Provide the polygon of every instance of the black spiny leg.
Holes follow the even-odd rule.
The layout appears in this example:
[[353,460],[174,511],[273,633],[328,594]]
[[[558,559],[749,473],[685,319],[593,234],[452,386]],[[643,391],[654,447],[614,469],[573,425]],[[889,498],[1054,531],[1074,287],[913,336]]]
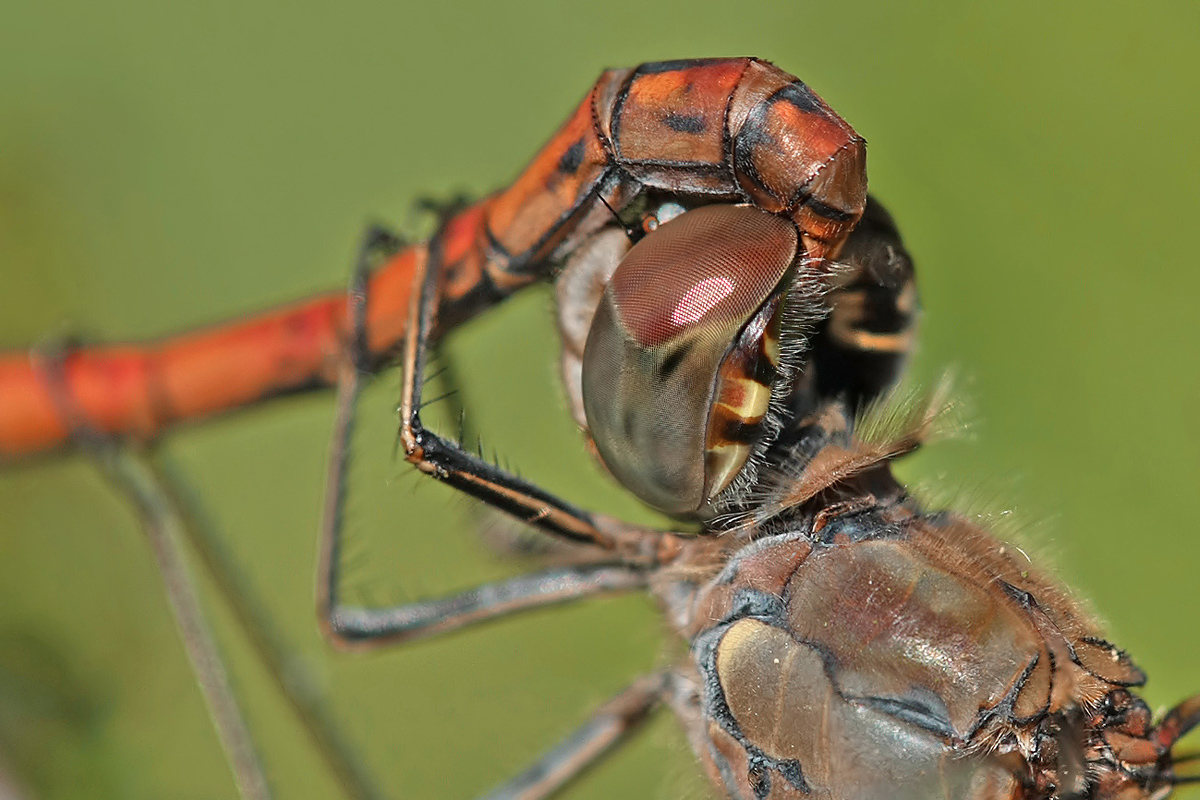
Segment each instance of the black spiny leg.
[[[406,346],[405,419],[415,423],[401,428],[408,456],[418,467],[481,499],[547,531],[591,546],[595,558],[572,566],[551,569],[485,585],[452,596],[386,608],[347,606],[340,601],[340,566],[341,532],[349,438],[362,377],[366,371],[363,335],[367,301],[365,274],[376,238],[369,237],[360,253],[359,264],[348,297],[351,329],[347,357],[342,361],[337,386],[337,409],[332,438],[319,559],[317,597],[319,619],[325,634],[336,643],[349,646],[369,647],[438,634],[519,611],[609,592],[645,588],[647,561],[632,563],[611,550],[610,539],[597,530],[590,516],[464,453],[461,449],[424,430],[414,409],[419,402],[421,366],[432,321],[432,310],[416,322],[416,308],[436,305],[436,272],[426,276],[424,264],[416,277],[422,288],[413,311]],[[407,445],[409,441],[417,443],[417,451]]]
[[405,376],[402,390],[400,439],[404,446],[407,460],[421,470],[549,534],[611,550],[618,546],[612,535],[600,529],[591,515],[516,477],[468,453],[457,445],[442,438],[425,428],[420,419],[420,408],[424,369],[431,333],[435,327],[439,297],[438,288],[441,253],[440,236],[434,236],[427,258],[416,270],[417,290],[414,295],[404,353]]

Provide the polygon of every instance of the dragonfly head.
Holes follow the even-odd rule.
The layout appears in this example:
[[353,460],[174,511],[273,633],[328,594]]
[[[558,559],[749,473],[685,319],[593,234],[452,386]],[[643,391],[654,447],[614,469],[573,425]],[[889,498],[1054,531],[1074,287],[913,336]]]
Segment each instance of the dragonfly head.
[[590,326],[582,361],[582,393],[587,425],[601,460],[623,484],[650,505],[676,516],[703,516],[731,485],[772,433],[771,404],[784,394],[808,328],[822,316],[816,283],[806,276],[805,250],[793,221],[749,206],[711,205],[690,210],[659,226],[628,251],[608,281]]

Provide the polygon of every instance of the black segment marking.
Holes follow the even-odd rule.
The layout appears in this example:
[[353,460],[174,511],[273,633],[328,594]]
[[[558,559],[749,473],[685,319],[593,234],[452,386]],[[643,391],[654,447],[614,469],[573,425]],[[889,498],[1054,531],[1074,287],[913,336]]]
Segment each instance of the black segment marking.
[[667,127],[677,132],[695,135],[701,134],[705,132],[707,126],[703,117],[699,115],[694,115],[680,114],[668,111],[662,119]]
[[736,172],[743,176],[756,186],[760,191],[777,200],[782,200],[762,179],[753,160],[755,153],[760,150],[778,150],[778,143],[764,123],[770,101],[766,100],[756,104],[734,138],[733,147],[733,161]]
[[772,99],[786,101],[802,112],[816,114],[826,117],[830,117],[830,111],[820,99],[806,84],[797,80],[776,92]]
[[[723,165],[710,162],[703,162],[657,159],[623,159],[622,164],[630,169],[641,167],[668,170],[680,170],[690,173],[694,172],[702,177],[713,175],[724,176],[725,172]],[[695,193],[690,188],[687,193]]]
[[853,220],[855,216],[853,213],[834,208],[817,200],[810,195],[804,202],[807,207],[815,213],[821,216],[836,222],[847,222]]
[[584,142],[581,137],[567,149],[560,158],[557,167],[560,172],[567,174],[572,174],[576,172],[583,162],[584,148]]
[[581,188],[573,205],[566,209],[559,217],[533,245],[523,253],[510,255],[503,249],[489,228],[486,232],[490,244],[499,249],[497,251],[508,263],[506,271],[513,274],[520,274],[531,267],[538,268],[545,267],[534,257],[553,239],[574,219],[587,213],[590,209],[589,200],[612,179],[621,180],[621,174],[618,168],[609,167],[586,186]]
[[738,59],[709,58],[711,59],[690,59],[663,61],[644,64],[636,70],[638,74],[657,74],[730,62]]
[[627,77],[614,96],[612,103],[609,123],[613,157],[618,161],[626,161],[621,154],[621,121],[624,105],[633,86],[640,74],[640,70],[636,70]]

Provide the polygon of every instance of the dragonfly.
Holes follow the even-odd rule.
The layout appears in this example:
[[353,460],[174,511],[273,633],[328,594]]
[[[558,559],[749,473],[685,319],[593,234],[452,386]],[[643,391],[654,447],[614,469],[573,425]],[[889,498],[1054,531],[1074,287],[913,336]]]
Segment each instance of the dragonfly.
[[[1174,744],[1200,720],[1200,697],[1191,697],[1157,720],[1133,691],[1145,677],[1051,578],[966,516],[924,508],[891,473],[891,461],[919,447],[936,427],[946,404],[939,394],[903,401],[890,391],[913,344],[916,298],[912,265],[889,214],[866,194],[864,141],[802,82],[757,59],[663,62],[607,72],[520,177],[504,191],[447,214],[430,242],[406,248],[379,231],[367,235],[351,289],[249,321],[144,348],[72,349],[4,359],[0,382],[7,390],[0,442],[8,455],[126,436],[147,439],[179,421],[316,385],[336,384],[338,399],[318,588],[320,623],[331,641],[363,648],[437,634],[522,610],[620,591],[649,590],[689,649],[684,662],[636,681],[545,757],[493,796],[546,797],[616,744],[658,705],[673,709],[713,783],[732,797],[1162,798],[1186,778],[1175,774]],[[405,457],[421,471],[538,529],[558,545],[563,564],[454,596],[379,610],[341,601],[339,559],[346,444],[360,381],[399,352],[405,365],[399,429]],[[533,283],[552,279],[558,296],[563,376],[571,411],[600,462],[631,492],[678,523],[677,529],[651,530],[584,510],[488,462],[420,421],[428,349],[436,337]],[[172,526],[171,504],[134,472],[114,476],[141,504],[150,528]],[[212,367],[248,355],[237,378]]]

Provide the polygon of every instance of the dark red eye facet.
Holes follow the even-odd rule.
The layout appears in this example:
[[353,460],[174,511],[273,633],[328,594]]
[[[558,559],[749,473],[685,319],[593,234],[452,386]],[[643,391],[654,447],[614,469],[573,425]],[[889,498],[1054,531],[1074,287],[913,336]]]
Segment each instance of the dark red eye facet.
[[[762,312],[774,319],[798,253],[799,237],[792,222],[748,206],[713,205],[691,210],[657,228],[626,255],[609,281],[589,332],[583,362],[583,394],[589,429],[603,460],[616,477],[648,503],[669,513],[687,515],[699,511],[730,482],[749,455],[755,429],[766,413],[771,387],[760,385],[762,374],[773,374],[774,363],[764,370],[758,358],[775,359],[777,325],[759,320],[751,343],[741,335]],[[743,420],[736,443],[711,430],[716,404],[721,430],[730,429],[730,417]],[[738,356],[731,365],[725,363],[736,345]]]

